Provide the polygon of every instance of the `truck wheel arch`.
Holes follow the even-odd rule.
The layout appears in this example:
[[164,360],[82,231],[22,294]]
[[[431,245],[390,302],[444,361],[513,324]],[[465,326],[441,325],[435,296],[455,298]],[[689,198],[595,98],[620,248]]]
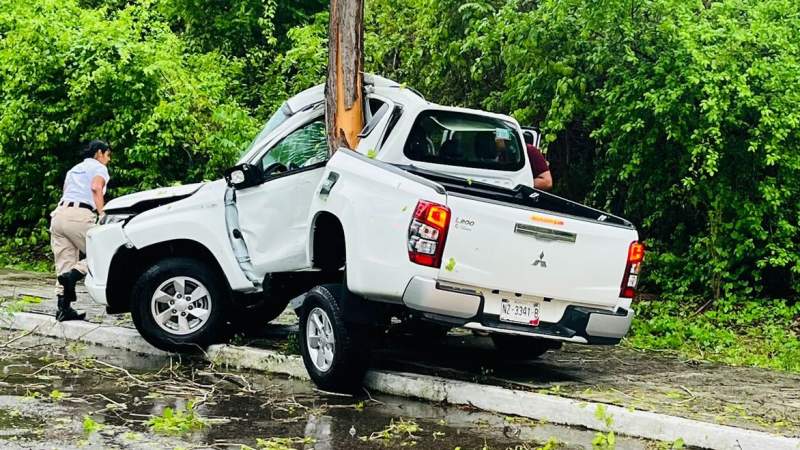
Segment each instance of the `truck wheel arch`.
[[142,274],[155,262],[167,257],[186,257],[201,261],[207,264],[209,268],[217,273],[221,280],[225,280],[225,288],[230,292],[230,287],[221,266],[210,250],[202,244],[196,241],[187,239],[178,239],[156,243],[142,248],[131,248],[121,247],[112,257],[106,290],[108,303],[107,312],[112,313],[130,312],[130,296],[133,286]]
[[311,251],[310,259],[313,267],[326,271],[338,271],[345,263],[347,254],[345,232],[342,224],[338,217],[327,211],[321,211],[315,215],[311,229],[312,236]]

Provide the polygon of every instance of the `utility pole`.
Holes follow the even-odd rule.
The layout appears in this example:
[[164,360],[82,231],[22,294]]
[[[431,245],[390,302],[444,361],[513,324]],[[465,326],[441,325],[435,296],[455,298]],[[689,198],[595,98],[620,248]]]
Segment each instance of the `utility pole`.
[[325,90],[326,102],[326,127],[328,135],[328,145],[330,155],[340,147],[356,148],[358,141],[358,134],[364,126],[363,101],[363,25],[364,0],[331,0],[329,31],[329,52],[328,71]]

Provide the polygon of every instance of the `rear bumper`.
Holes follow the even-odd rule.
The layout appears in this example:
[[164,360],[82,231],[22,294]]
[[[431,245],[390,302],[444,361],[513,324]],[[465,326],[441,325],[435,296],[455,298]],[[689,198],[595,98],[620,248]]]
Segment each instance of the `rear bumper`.
[[485,300],[479,292],[440,284],[434,280],[414,277],[403,294],[403,303],[409,308],[419,313],[426,319],[443,324],[490,332],[533,337],[588,344],[603,345],[613,345],[618,343],[629,331],[634,314],[633,310],[622,308],[613,310],[574,305],[567,306],[558,322],[542,322],[537,326],[520,325],[500,321],[498,315],[484,312]]

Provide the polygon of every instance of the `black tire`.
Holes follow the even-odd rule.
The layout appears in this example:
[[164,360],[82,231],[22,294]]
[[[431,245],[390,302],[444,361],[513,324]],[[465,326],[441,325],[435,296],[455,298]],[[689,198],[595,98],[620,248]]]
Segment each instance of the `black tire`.
[[[319,286],[312,288],[308,293],[299,315],[299,343],[304,364],[311,378],[318,387],[326,391],[352,393],[357,391],[361,386],[369,361],[368,330],[364,327],[346,323],[339,303],[345,300],[345,290],[341,284]],[[316,363],[312,353],[316,353],[309,339],[309,321],[313,320],[312,316],[323,312],[329,323],[334,342],[330,349],[332,350],[327,368],[322,364]]]
[[[131,301],[131,315],[137,329],[147,342],[162,350],[182,352],[194,352],[202,350],[209,345],[226,340],[229,332],[226,322],[229,304],[229,295],[218,275],[204,263],[194,259],[179,257],[172,257],[156,262],[141,275],[133,287]],[[206,294],[187,302],[185,297],[197,293],[200,287],[205,288]],[[156,318],[157,312],[163,308],[161,312],[166,319],[163,326],[158,324]],[[204,319],[193,315],[192,311],[202,311],[208,311]],[[183,293],[180,293],[174,280],[183,280]],[[161,293],[160,299],[170,298],[166,303],[155,299],[156,291]],[[174,331],[169,331],[169,327],[174,327]],[[178,304],[182,296],[183,302]]]
[[492,334],[491,337],[493,341],[498,357],[505,360],[528,360],[537,359],[549,350],[554,349],[559,349],[563,343],[559,341],[503,334]]

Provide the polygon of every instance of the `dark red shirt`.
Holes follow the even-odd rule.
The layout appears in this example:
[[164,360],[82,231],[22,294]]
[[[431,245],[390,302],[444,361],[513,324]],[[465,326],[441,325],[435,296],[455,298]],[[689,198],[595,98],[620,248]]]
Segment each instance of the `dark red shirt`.
[[531,144],[527,144],[527,151],[531,165],[532,170],[534,178],[545,172],[550,170],[549,165],[545,158],[541,152],[538,148]]

